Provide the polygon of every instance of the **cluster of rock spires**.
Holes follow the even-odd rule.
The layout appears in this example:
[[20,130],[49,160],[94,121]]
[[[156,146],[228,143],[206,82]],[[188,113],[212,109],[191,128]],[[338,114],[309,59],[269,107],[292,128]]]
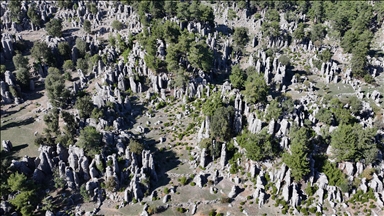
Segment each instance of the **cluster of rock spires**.
[[[70,146],[66,148],[59,143],[55,146],[41,146],[39,149],[40,155],[35,159],[25,156],[19,161],[13,160],[11,166],[15,170],[28,176],[32,175],[35,182],[39,183],[43,182],[45,178],[56,172],[60,178],[64,179],[67,187],[72,190],[79,190],[81,185],[85,185],[85,189],[92,200],[97,202],[98,208],[107,197],[104,196],[113,197],[113,201],[120,201],[122,206],[126,203],[131,202],[133,198],[140,201],[144,197],[144,193],[151,188],[149,185],[150,180],[157,181],[158,179],[152,153],[149,151],[143,151],[141,155],[137,155],[133,153],[120,141],[116,144],[119,150],[119,154],[105,155],[95,155],[93,159],[85,155],[83,149],[75,146]],[[101,182],[114,181],[115,183],[112,191],[116,191],[124,184],[128,185],[124,192],[124,197],[117,196],[116,193],[105,193],[105,189],[101,188]],[[9,141],[3,141],[2,144],[7,151],[13,146]],[[125,182],[129,179],[129,183]]]
[[[97,201],[99,207],[106,198],[101,181],[114,181],[117,190],[125,179],[130,179],[122,198],[113,193],[106,196],[124,206],[124,202],[130,202],[134,199],[141,200],[149,188],[146,179],[156,181],[158,177],[153,156],[149,151],[143,151],[142,155],[133,154],[126,145],[131,137],[125,130],[126,119],[110,116],[106,119],[86,119],[83,124],[94,126],[103,133],[103,141],[108,145],[115,147],[118,153],[110,155],[96,155],[92,158],[86,156],[81,148],[74,146],[65,147],[58,143],[55,147],[41,146],[39,158],[33,159],[26,156],[19,161],[12,161],[12,167],[27,175],[32,175],[35,182],[42,182],[45,177],[53,174],[57,168],[59,176],[65,180],[69,189],[78,190],[83,184],[92,201]],[[135,110],[128,97],[123,98],[122,93],[129,89],[134,93],[147,92],[147,100],[153,92],[159,95],[158,100],[167,101],[167,95],[172,95],[176,98],[185,102],[187,98],[209,96],[211,93],[208,84],[212,76],[201,71],[183,88],[172,88],[173,79],[164,73],[156,74],[148,69],[144,61],[145,52],[138,42],[134,43],[127,62],[120,60],[112,66],[106,66],[100,59],[92,70],[92,74],[101,81],[95,84],[95,92],[92,98],[94,105],[101,108],[109,102],[115,105],[115,111],[131,116]],[[221,96],[235,95],[235,114],[232,127],[239,133],[245,124],[251,133],[259,133],[264,127],[268,127],[268,133],[280,138],[280,147],[290,150],[288,132],[292,124],[303,125],[306,118],[316,125],[314,129],[319,134],[321,126],[315,116],[321,107],[316,104],[317,96],[312,90],[313,82],[307,93],[294,108],[294,112],[281,119],[272,119],[269,123],[257,118],[256,112],[251,112],[250,105],[245,102],[239,90],[233,89],[230,83],[226,81],[221,88]],[[84,20],[90,20],[94,29],[101,27],[96,33],[97,36],[114,30],[103,27],[102,16],[127,23],[128,32],[137,33],[143,30],[137,15],[130,6],[120,5],[116,8],[107,2],[97,2],[98,11],[96,15],[89,12],[84,2],[80,1],[77,10],[58,10],[52,3],[43,2],[37,7],[43,21],[47,20],[48,14],[58,11],[55,16],[68,21],[71,19],[71,27],[76,28],[82,27]],[[267,171],[271,181],[276,185],[277,193],[281,192],[285,201],[295,208],[300,205],[303,194],[297,184],[292,181],[290,170],[284,163],[280,169],[264,170],[261,165],[251,161],[245,171],[251,173],[251,177],[256,179],[256,187],[252,197],[259,199],[257,204],[260,208],[266,200],[265,177]],[[288,81],[289,73],[287,67],[280,62],[278,55],[272,59],[263,51],[259,50],[249,57],[248,64],[255,67],[257,72],[264,73],[265,82],[269,85],[276,84],[281,92],[287,91],[289,81],[293,84],[300,83],[295,75]],[[362,82],[351,77],[351,70],[343,68],[334,61],[322,64],[318,74],[324,77],[326,83],[337,83],[341,81],[344,85],[350,85],[358,98],[371,98],[379,106],[382,102],[382,97],[377,90],[365,93],[361,90]],[[213,72],[220,69],[230,70],[227,63],[230,58],[231,39],[224,41],[222,50],[218,50],[218,31],[210,29],[200,23],[191,22],[187,23],[171,18],[170,20],[179,24],[182,29],[186,29],[190,32],[197,32],[207,37],[206,43],[216,54],[213,66]],[[338,187],[328,185],[328,180],[325,175],[311,170],[311,177],[308,184],[317,185],[318,204],[314,204],[318,212],[322,212],[325,190],[328,194],[326,201],[333,207],[343,206],[343,194]],[[107,55],[107,63],[114,62],[122,52],[115,47],[105,47],[103,50],[95,36],[87,35],[82,37],[92,54]],[[380,173],[374,174],[368,185],[364,178],[359,188],[365,192],[370,188],[374,191],[376,201],[382,209],[384,196],[383,187],[384,167],[380,167]],[[2,102],[6,104],[13,103],[20,104],[22,99],[11,96],[9,88],[12,87],[20,91],[13,74],[8,70],[5,74],[5,81],[0,82]],[[3,1],[0,10],[4,19],[1,29],[10,29],[17,32],[28,29],[37,30],[25,17],[19,25],[11,21],[9,13]],[[219,166],[211,176],[214,186],[218,184],[220,178],[226,177],[230,167],[227,164],[225,143],[221,149]],[[11,35],[4,33],[1,39],[3,50],[0,54],[1,61],[10,60],[14,51],[13,45],[17,40]],[[338,166],[352,179],[360,175],[365,167],[360,163],[353,164],[345,162]],[[70,89],[75,94],[89,85],[91,76],[87,76],[79,69],[80,81],[74,82]],[[315,47],[311,41],[301,42],[296,41],[291,47],[292,52],[301,49],[310,52],[320,51],[323,49]],[[56,50],[59,42],[64,41],[74,44],[75,37],[55,38],[46,37],[42,39],[52,50]],[[197,142],[210,137],[210,124],[208,116],[202,123],[197,135]],[[238,19],[250,26],[260,26],[263,21],[265,13],[261,13],[262,19],[247,18],[246,11],[242,11]],[[190,163],[194,167],[209,167],[205,148],[195,157],[200,161]],[[369,59],[373,67],[371,72],[375,77],[384,67],[383,59],[374,57]],[[368,111],[369,119],[360,119],[364,127],[372,127],[373,109],[365,102],[362,112]],[[206,173],[198,173],[193,180],[200,189],[207,179]],[[268,47],[288,47],[288,41],[281,39],[268,42]],[[157,49],[159,58],[165,59],[166,46],[159,40]],[[242,186],[238,183],[232,187],[228,197],[236,198]],[[150,80],[149,91],[140,81],[135,79],[137,75],[146,77]],[[282,27],[292,33],[298,24],[285,22]],[[47,74],[47,65],[40,65],[38,75],[43,79]],[[13,145],[8,141],[3,141],[2,145],[5,151],[11,151]],[[71,51],[72,61],[76,62],[78,51],[75,46]],[[262,39],[260,34],[252,38],[252,48]],[[114,132],[104,131],[105,126],[113,126]],[[122,33],[122,39],[127,40],[129,35]],[[21,11],[26,14],[27,8],[24,4]],[[266,112],[267,107],[260,107],[259,111]],[[179,62],[190,66],[187,61],[183,59]],[[169,199],[168,195],[162,199],[165,204]],[[378,131],[378,136],[384,136],[384,131]],[[316,58],[310,58],[311,67]],[[212,193],[218,189],[212,186]],[[113,88],[113,83],[117,83],[117,88]],[[215,7],[215,13],[220,9]],[[216,56],[221,52],[223,56]],[[247,123],[243,123],[243,116]],[[139,128],[144,133],[145,129]]]

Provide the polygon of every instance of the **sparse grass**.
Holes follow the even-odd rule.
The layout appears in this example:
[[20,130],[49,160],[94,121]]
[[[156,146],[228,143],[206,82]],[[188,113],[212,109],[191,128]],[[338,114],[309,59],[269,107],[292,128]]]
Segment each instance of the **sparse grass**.
[[[1,140],[9,140],[12,142],[13,146],[16,151],[16,155],[21,156],[27,155],[31,157],[35,157],[38,156],[38,148],[34,143],[35,136],[33,135],[35,131],[41,132],[44,125],[42,118],[41,117],[41,121],[37,122],[33,119],[29,120],[27,119],[31,117],[36,115],[30,112],[31,108],[27,107],[8,116],[7,117],[1,116],[1,121],[5,121],[1,125],[1,129],[0,134]],[[14,110],[18,110],[18,107],[16,107],[8,111],[11,112]],[[3,149],[1,145],[1,150]]]

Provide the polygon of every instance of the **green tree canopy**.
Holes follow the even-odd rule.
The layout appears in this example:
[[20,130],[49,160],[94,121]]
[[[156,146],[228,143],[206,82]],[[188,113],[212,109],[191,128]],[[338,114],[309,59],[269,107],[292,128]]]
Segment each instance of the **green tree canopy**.
[[27,87],[29,86],[30,74],[28,69],[26,68],[20,68],[18,69],[17,69],[16,73],[16,77],[17,81],[19,81],[22,85],[23,87]]
[[80,97],[76,100],[75,107],[79,110],[79,114],[81,118],[88,118],[91,114],[93,110],[94,107],[90,96],[88,95],[84,95],[86,96]]
[[266,13],[264,22],[262,24],[262,30],[263,36],[267,36],[272,39],[278,37],[280,34],[280,26],[279,24],[280,20],[280,16],[277,10],[275,9],[268,9]]
[[7,182],[12,192],[20,192],[14,197],[15,198],[10,200],[10,203],[15,206],[18,211],[20,211],[23,216],[27,216],[32,214],[34,207],[36,204],[36,191],[34,185],[27,178],[24,174],[20,174],[16,172],[11,174],[8,179]]
[[16,70],[22,68],[28,68],[28,58],[23,56],[23,55],[19,53],[15,55],[12,59],[15,66]]
[[31,50],[31,54],[33,58],[37,61],[47,63],[52,63],[52,53],[50,49],[46,43],[42,42],[35,42]]
[[97,7],[95,3],[88,3],[86,6],[90,12],[94,15],[96,15],[98,11]]
[[291,142],[290,147],[290,153],[286,152],[283,155],[283,161],[292,171],[291,175],[296,181],[300,181],[304,177],[309,174],[310,170],[309,165],[309,160],[308,156],[309,152],[309,141],[311,137],[310,132],[307,128],[303,127],[299,128],[295,126],[291,128],[290,135]]
[[63,26],[62,25],[62,21],[59,19],[54,19],[56,18],[52,19],[46,24],[46,28],[45,28],[48,34],[54,37],[61,37],[62,35],[62,30]]
[[246,81],[245,84],[245,89],[243,93],[247,102],[252,103],[260,102],[265,103],[269,88],[266,83],[262,74],[258,73],[254,73],[249,76],[248,76]]
[[185,87],[188,82],[188,78],[185,74],[184,70],[181,68],[179,68],[175,74],[174,85],[174,87]]
[[293,37],[296,39],[301,41],[305,39],[306,36],[304,28],[304,23],[299,23],[297,27],[293,33]]
[[[73,115],[68,112],[64,111],[61,112],[61,117],[64,121],[66,124],[64,126],[64,130],[66,134],[71,136],[71,138],[73,138],[75,133],[76,133],[76,127],[77,125]],[[66,143],[61,143],[64,144]]]
[[83,26],[83,30],[87,33],[91,33],[91,22],[88,20],[84,20]]
[[27,14],[28,18],[31,20],[32,24],[36,26],[40,26],[41,21],[41,17],[37,11],[36,5],[32,4],[28,9]]
[[181,20],[189,20],[190,16],[189,10],[189,6],[187,2],[180,2],[180,0],[177,4],[177,18]]
[[113,29],[118,30],[118,31],[122,29],[123,28],[123,24],[119,21],[118,20],[114,20],[111,25]]
[[210,128],[212,136],[217,138],[219,140],[227,141],[230,139],[232,132],[231,127],[232,129],[232,120],[234,113],[234,109],[232,106],[224,107],[222,106],[217,108],[214,112],[210,122]]
[[13,22],[19,23],[21,19],[22,15],[21,8],[21,0],[16,0],[14,1],[10,1],[8,4],[9,9],[10,11],[10,15]]
[[79,58],[78,60],[77,58],[76,67],[76,68],[81,70],[84,74],[87,74],[89,66],[88,64],[90,63],[85,59]]
[[290,64],[290,58],[286,55],[281,55],[278,60],[279,60],[279,61],[282,65],[289,66]]
[[144,145],[136,140],[131,139],[129,142],[129,147],[130,151],[138,155],[142,155],[141,154],[144,149]]
[[214,112],[219,108],[223,106],[223,103],[219,92],[215,92],[217,93],[214,93],[210,96],[211,97],[206,99],[205,104],[204,102],[202,108],[203,114],[204,114],[208,116],[213,116]]
[[378,150],[374,140],[375,132],[373,128],[363,129],[360,124],[349,125],[341,124],[338,128],[333,131],[331,135],[331,145],[333,150],[334,158],[338,161],[358,161],[364,159],[366,163],[370,163],[374,162],[377,158],[377,154]]
[[45,88],[48,95],[48,97],[53,106],[62,106],[65,102],[69,95],[69,91],[65,88],[65,80],[58,69],[56,68],[49,68],[48,73],[48,75],[45,80]]
[[207,72],[211,69],[213,60],[213,54],[212,50],[210,50],[207,44],[203,41],[199,41],[199,42],[193,44],[190,50],[190,52],[188,56],[188,60],[189,60],[193,67],[202,69],[202,70]]
[[71,55],[71,49],[68,43],[69,42],[60,42],[58,45],[58,50],[60,54],[64,59],[65,60],[70,59]]
[[94,127],[90,126],[87,126],[81,130],[80,133],[80,135],[77,144],[79,147],[84,148],[85,152],[89,153],[88,154],[88,155],[92,155],[99,154],[101,150],[102,145],[103,147],[101,140],[102,137],[100,133]]
[[201,21],[207,23],[212,27],[214,26],[214,20],[215,18],[212,7],[207,5],[201,4],[199,6],[200,14],[199,21]]
[[350,98],[349,98],[348,102],[350,106],[350,111],[351,109],[352,113],[357,114],[362,110],[363,106],[361,100],[359,99],[355,96],[354,96]]
[[64,60],[63,69],[65,71],[73,71],[75,68],[73,63],[72,60],[66,60],[65,62]]
[[318,41],[322,41],[324,38],[326,33],[325,31],[325,27],[321,24],[316,24],[312,27],[310,37],[313,42]]
[[234,48],[236,50],[241,50],[245,47],[249,40],[248,32],[248,28],[244,27],[237,27],[239,28],[235,28],[233,36],[234,44],[235,45]]
[[280,116],[282,113],[282,109],[279,102],[275,99],[269,103],[269,104],[268,108],[267,108],[265,116],[265,120],[268,122],[272,120],[273,119],[277,120]]
[[332,123],[333,119],[333,115],[331,111],[325,108],[321,108],[316,114],[316,119],[317,119],[321,122],[326,123],[324,124],[330,125]]
[[241,147],[245,148],[246,150],[246,157],[254,161],[262,161],[266,159],[269,159],[275,156],[278,152],[278,148],[275,147],[274,141],[270,135],[265,131],[267,130],[263,130],[258,134],[253,134],[246,130],[246,131],[241,134],[242,135],[237,136],[237,141]]
[[234,87],[238,89],[242,89],[244,88],[244,84],[246,79],[246,75],[245,71],[241,69],[239,65],[236,65],[232,67],[231,74],[229,77],[231,83]]
[[322,23],[324,18],[324,6],[322,1],[314,1],[312,2],[311,3],[311,7],[309,11],[309,15],[315,22],[316,23]]
[[47,127],[43,130],[48,133],[52,133],[59,134],[60,130],[59,125],[59,110],[56,108],[52,108],[49,113],[45,115],[43,119],[46,126]]
[[170,1],[165,1],[164,4],[164,10],[168,17],[174,17],[172,16],[176,15],[177,4],[176,1],[172,0],[168,0]]
[[86,53],[87,49],[87,45],[85,41],[80,38],[76,38],[76,42],[75,43],[80,55],[80,57],[84,57]]

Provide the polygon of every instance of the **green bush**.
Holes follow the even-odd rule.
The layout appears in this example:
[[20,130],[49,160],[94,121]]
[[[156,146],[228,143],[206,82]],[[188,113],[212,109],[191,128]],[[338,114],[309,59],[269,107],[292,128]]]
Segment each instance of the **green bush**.
[[179,181],[182,185],[186,185],[186,184],[188,180],[185,176],[182,176],[179,180]]
[[309,209],[309,212],[313,214],[315,214],[317,209],[316,207],[313,207]]
[[370,74],[366,74],[364,77],[364,80],[365,82],[370,84],[374,82],[375,80]]
[[163,191],[166,195],[167,194],[169,193],[169,188],[165,187]]
[[185,213],[186,211],[186,209],[181,207],[179,207],[178,206],[177,211],[181,213]]
[[222,197],[220,200],[221,203],[230,203],[231,201],[232,200],[228,197]]
[[121,30],[123,28],[123,24],[119,21],[118,20],[114,20],[111,25],[113,29],[117,30]]

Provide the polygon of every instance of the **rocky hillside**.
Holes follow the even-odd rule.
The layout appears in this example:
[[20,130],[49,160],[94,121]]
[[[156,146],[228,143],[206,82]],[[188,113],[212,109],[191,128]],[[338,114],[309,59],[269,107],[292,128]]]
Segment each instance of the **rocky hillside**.
[[[0,9],[1,23],[1,127],[2,145],[0,214],[5,215],[97,215],[241,215],[380,215],[384,214],[383,164],[384,138],[384,3],[379,1],[360,2],[282,1],[271,2],[257,1],[215,2],[179,1],[24,1],[1,1]],[[39,156],[19,155],[22,148],[28,148]]]

